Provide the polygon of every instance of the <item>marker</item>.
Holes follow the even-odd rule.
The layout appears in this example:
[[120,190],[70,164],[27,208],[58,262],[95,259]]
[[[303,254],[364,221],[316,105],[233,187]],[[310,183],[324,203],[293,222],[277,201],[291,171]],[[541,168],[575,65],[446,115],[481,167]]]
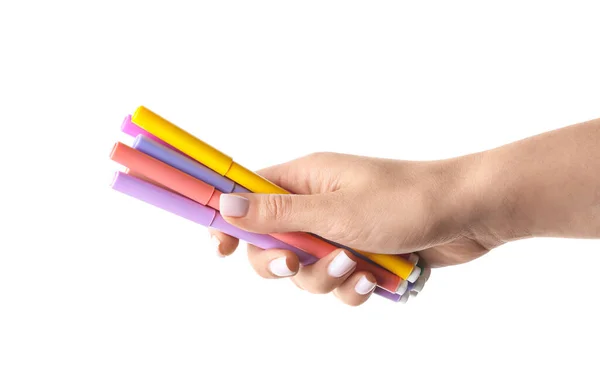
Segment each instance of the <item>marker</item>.
[[298,249],[287,245],[280,241],[275,239],[268,235],[251,233],[240,229],[226,222],[217,211],[184,197],[122,172],[117,172],[111,186],[115,190],[192,221],[206,227],[210,227],[264,249],[284,249],[291,250],[298,255],[299,260],[304,264],[311,264],[317,261],[317,258]]
[[137,135],[133,143],[133,148],[138,150],[173,167],[206,183],[213,186],[220,191],[226,193],[247,193],[249,191],[194,160],[144,135]]
[[263,249],[283,249],[292,250],[303,264],[311,264],[319,260],[314,257],[294,248],[290,247],[268,235],[251,233],[240,229],[226,222],[216,210],[209,208],[184,197],[122,172],[117,172],[111,184],[113,189],[159,208],[204,226],[213,228]]
[[[148,182],[157,184],[203,205],[219,210],[221,192],[214,187],[145,153],[119,142],[113,148],[109,158],[129,169],[129,174],[134,173]],[[370,272],[375,276],[378,285],[391,291],[404,293],[409,283],[382,268],[363,260],[358,259],[356,269]],[[335,250],[333,247],[329,250],[318,249],[320,253],[317,257],[322,258]],[[298,237],[293,237],[293,240],[309,239],[307,234],[297,233]],[[308,250],[300,248],[296,243],[290,245],[311,255],[316,255]],[[286,242],[284,237],[279,237],[283,234],[270,235],[281,241]],[[328,243],[323,243],[328,247]],[[300,244],[304,245],[301,240]]]
[[110,157],[112,160],[126,167],[132,172],[145,176],[151,181],[155,182],[175,192],[191,199],[203,205],[211,207],[218,210],[219,206],[220,192],[216,190],[213,186],[209,185],[150,156],[119,142],[115,144],[111,152]]
[[[257,174],[234,162],[232,158],[197,138],[158,115],[143,106],[139,106],[131,117],[132,122],[158,138],[221,175],[226,177],[254,193],[275,194],[291,194],[289,192]],[[421,268],[401,257],[392,255],[371,253],[358,250],[358,252],[386,269],[411,282],[416,281],[420,274]]]

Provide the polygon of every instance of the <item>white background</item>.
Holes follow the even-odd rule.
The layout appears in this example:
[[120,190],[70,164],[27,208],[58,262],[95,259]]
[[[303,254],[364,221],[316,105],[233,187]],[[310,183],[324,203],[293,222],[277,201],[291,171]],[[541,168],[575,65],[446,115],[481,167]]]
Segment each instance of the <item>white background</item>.
[[0,207],[0,385],[69,385],[366,384],[471,385],[489,384],[598,383],[600,245],[597,240],[527,240],[504,246],[472,264],[435,271],[424,292],[403,307],[375,297],[363,307],[349,308],[330,296],[305,294],[287,281],[265,281],[253,273],[241,250],[228,259],[217,258],[203,228],[109,190],[108,184],[117,166],[107,159],[113,142],[127,139],[119,134],[121,119],[142,103],[234,157],[239,163],[255,170],[318,150],[417,160],[450,157],[486,149],[555,128],[600,117],[600,22],[592,3],[513,2],[491,2],[311,1],[116,1],[5,1],[0,2],[0,116],[2,189]]

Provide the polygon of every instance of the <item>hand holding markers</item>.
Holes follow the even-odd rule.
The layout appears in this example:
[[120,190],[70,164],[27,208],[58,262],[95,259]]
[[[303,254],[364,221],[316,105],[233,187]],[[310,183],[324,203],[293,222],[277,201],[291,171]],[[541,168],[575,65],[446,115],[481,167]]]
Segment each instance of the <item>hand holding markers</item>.
[[[232,158],[222,153],[144,107],[140,107],[122,123],[122,131],[136,138],[132,148],[122,143],[116,143],[110,158],[127,168],[125,173],[118,172],[112,184],[113,189],[230,236],[239,238],[263,249],[278,249],[292,252],[302,265],[310,265],[334,253],[340,254],[339,248],[348,248],[302,232],[259,234],[245,231],[224,221],[219,212],[222,193],[250,192],[261,192],[283,194],[290,194],[280,187],[234,162]],[[396,302],[405,302],[411,292],[417,292],[422,289],[428,277],[429,270],[417,266],[418,258],[415,254],[391,255],[350,250],[340,256],[358,255],[346,261],[354,267],[364,271],[371,279],[363,278],[362,283],[365,300],[372,292]]]
[[[239,228],[259,233],[294,232],[310,232],[352,248],[402,254],[416,249],[429,266],[438,267],[463,263],[479,257],[488,251],[486,240],[468,237],[464,233],[465,226],[459,222],[469,217],[452,214],[456,208],[454,192],[462,191],[456,180],[461,160],[434,162],[408,162],[329,153],[311,155],[286,163],[261,170],[259,174],[288,190],[299,193],[295,195],[266,195],[238,193],[221,197],[220,211],[225,220]],[[298,286],[313,293],[327,293],[332,291],[343,301],[351,305],[362,304],[368,297],[361,293],[374,285],[372,277],[354,266],[346,256],[333,254],[309,266],[300,266],[295,254],[281,250],[264,250],[248,244],[248,256],[257,273],[265,278],[290,277]],[[218,239],[218,252],[226,256],[237,248],[237,239],[213,230],[212,234]],[[436,191],[431,187],[446,187]]]
[[351,156],[339,154],[316,154],[263,170],[257,175],[237,164],[229,157],[141,106],[122,126],[123,131],[136,137],[132,148],[120,143],[115,146],[110,158],[128,168],[127,174],[118,173],[113,183],[114,189],[208,227],[216,242],[219,255],[229,255],[234,251],[240,238],[248,242],[248,254],[255,271],[265,278],[290,277],[301,288],[313,293],[333,292],[349,305],[361,305],[373,293],[398,302],[404,302],[422,289],[430,274],[430,267],[439,267],[467,262],[506,242],[527,237],[600,238],[600,180],[595,176],[600,168],[600,120],[587,122],[544,134],[481,153],[440,161],[412,162]]

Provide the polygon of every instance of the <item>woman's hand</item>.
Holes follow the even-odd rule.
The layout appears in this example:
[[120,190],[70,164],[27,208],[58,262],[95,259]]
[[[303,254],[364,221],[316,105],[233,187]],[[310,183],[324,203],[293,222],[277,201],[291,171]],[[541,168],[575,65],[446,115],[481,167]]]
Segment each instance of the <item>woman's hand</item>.
[[[479,236],[473,227],[473,209],[470,202],[464,199],[469,195],[468,181],[463,178],[469,164],[474,165],[476,157],[434,162],[410,162],[371,158],[329,153],[320,153],[262,170],[258,173],[296,195],[239,194],[222,196],[220,205],[221,213],[227,221],[239,227],[255,233],[310,232],[354,249],[393,254],[417,251],[429,266],[437,267],[462,263],[478,257],[500,244],[500,240]],[[291,277],[296,285],[312,293],[327,293],[332,291],[347,304],[358,305],[367,300],[375,285],[374,277],[368,272],[354,272],[354,257],[341,249],[312,265],[301,267],[296,256],[291,252],[283,250],[264,250],[248,245],[248,253],[251,264],[258,274],[266,278]],[[225,234],[212,231],[220,255],[229,255],[236,249],[239,241]]]

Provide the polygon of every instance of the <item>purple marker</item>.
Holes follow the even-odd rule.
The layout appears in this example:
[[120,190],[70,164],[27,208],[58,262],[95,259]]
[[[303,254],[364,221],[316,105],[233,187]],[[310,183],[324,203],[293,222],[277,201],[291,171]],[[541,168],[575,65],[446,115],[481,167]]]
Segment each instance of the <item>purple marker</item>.
[[316,262],[317,258],[297,248],[288,245],[268,235],[248,232],[238,228],[226,222],[217,211],[184,197],[122,172],[117,172],[111,186],[118,191],[204,226],[213,228],[263,249],[285,249],[294,252],[298,257],[301,264],[306,265]]
[[[204,226],[213,228],[263,249],[284,249],[293,251],[298,257],[301,265],[308,265],[317,262],[317,258],[299,249],[284,243],[268,235],[252,233],[238,228],[226,222],[217,211],[184,197],[122,172],[117,172],[111,186],[115,190]],[[377,287],[375,293],[395,301],[393,297],[377,292]],[[393,295],[389,292],[384,290],[387,294]]]
[[227,178],[215,172],[211,169],[192,159],[148,137],[143,134],[139,134],[135,139],[132,147],[140,151],[204,182],[215,187],[218,190],[225,193],[248,193],[249,191]]

